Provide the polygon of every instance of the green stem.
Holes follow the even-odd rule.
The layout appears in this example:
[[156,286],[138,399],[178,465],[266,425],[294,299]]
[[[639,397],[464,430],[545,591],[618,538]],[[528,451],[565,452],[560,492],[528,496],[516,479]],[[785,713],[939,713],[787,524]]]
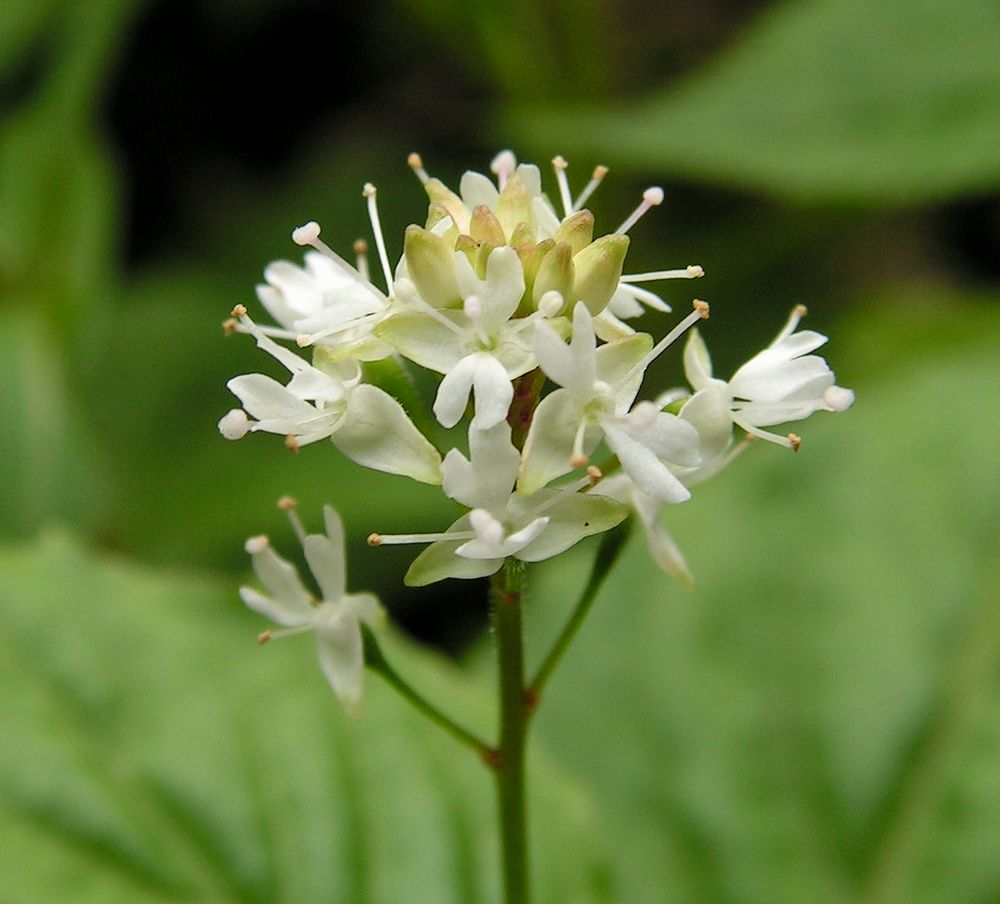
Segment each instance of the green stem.
[[527,689],[526,698],[534,710],[550,677],[587,616],[599,590],[621,551],[629,535],[632,519],[628,519],[603,535],[588,582],[572,614]]
[[492,580],[494,595],[494,622],[498,663],[500,735],[495,764],[500,830],[505,904],[530,904],[525,801],[525,748],[528,714],[525,698],[521,600],[525,566],[519,560],[509,559]]
[[381,675],[387,683],[420,712],[459,741],[475,750],[482,758],[488,761],[492,759],[494,752],[491,746],[444,714],[419,693],[404,679],[395,670],[385,658],[378,643],[373,634],[367,626],[362,626],[365,660],[367,665],[374,671]]

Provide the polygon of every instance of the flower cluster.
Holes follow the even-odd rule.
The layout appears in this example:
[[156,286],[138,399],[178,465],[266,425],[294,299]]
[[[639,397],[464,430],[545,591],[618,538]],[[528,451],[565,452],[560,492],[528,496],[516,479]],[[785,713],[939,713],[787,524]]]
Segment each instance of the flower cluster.
[[[292,240],[306,248],[303,266],[280,260],[269,265],[256,295],[274,323],[259,325],[240,304],[227,324],[231,331],[247,333],[291,374],[286,384],[259,373],[236,376],[227,385],[243,406],[223,416],[218,429],[231,440],[259,431],[281,434],[291,450],[327,438],[347,457],[364,466],[436,485],[468,511],[443,531],[418,535],[371,534],[370,544],[427,543],[406,574],[408,585],[493,574],[510,555],[528,562],[550,558],[589,535],[609,530],[635,511],[643,526],[654,560],[668,572],[689,580],[685,561],[659,519],[664,506],[687,501],[692,486],[721,470],[747,443],[734,441],[734,429],[797,451],[799,437],[766,429],[802,419],[818,410],[844,411],[854,394],[838,386],[824,359],[814,354],[827,338],[797,327],[805,309],[797,308],[772,343],[725,380],[714,375],[706,346],[694,326],[710,312],[700,299],[658,340],[628,324],[648,308],[669,315],[670,305],[641,284],[702,277],[700,265],[635,274],[623,273],[631,227],[664,197],[661,188],[647,188],[637,209],[613,232],[595,238],[595,221],[584,205],[608,170],[600,166],[577,198],[572,197],[563,158],[553,160],[560,208],[543,192],[540,171],[504,151],[491,162],[495,181],[477,172],[464,173],[457,193],[426,172],[417,154],[408,160],[430,199],[425,223],[406,229],[403,256],[393,268],[380,229],[375,187],[364,186],[384,287],[372,280],[363,242],[352,265],[323,242],[316,222],[295,229]],[[266,545],[254,539],[251,550],[260,577],[284,603],[264,605],[253,591],[243,591],[248,604],[287,623],[316,625],[318,638],[330,635],[328,598],[309,619],[301,589]],[[423,434],[401,402],[377,382],[383,362],[406,376],[415,365],[441,375],[430,410],[443,429],[460,428],[444,454]],[[685,334],[684,366],[689,387],[638,400],[648,365]],[[374,611],[368,603],[356,616],[338,615],[340,630],[353,630]],[[306,537],[306,553],[315,572],[317,538]]]

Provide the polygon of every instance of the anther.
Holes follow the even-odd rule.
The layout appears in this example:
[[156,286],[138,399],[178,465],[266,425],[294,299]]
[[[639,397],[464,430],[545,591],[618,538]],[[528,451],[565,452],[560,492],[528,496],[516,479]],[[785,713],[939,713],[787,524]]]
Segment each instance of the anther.
[[294,454],[298,454],[300,447],[298,440],[294,433],[290,433],[286,435],[284,445],[285,443],[286,448]]
[[698,278],[703,277],[705,272],[702,266],[698,265],[689,265],[685,268],[688,274],[691,278]]
[[272,635],[272,630],[265,630],[258,634],[257,638],[257,642],[262,645],[266,643],[271,639]]
[[234,318],[241,318],[247,316],[247,308],[242,304],[238,304],[234,306],[231,312],[231,316]]
[[624,221],[620,227],[616,230],[616,234],[625,234],[651,207],[660,205],[664,199],[664,192],[662,188],[654,186],[646,189],[643,193],[641,202],[628,218]]
[[407,163],[422,183],[427,183],[430,177],[424,168],[423,162],[421,157],[418,153],[414,152],[408,155]]
[[570,465],[575,469],[587,466],[589,458],[581,452],[574,452],[571,456],[569,460]]
[[708,303],[702,300],[694,299],[692,303],[694,310],[697,311],[701,319],[708,319],[710,314],[710,307]]
[[576,200],[573,206],[573,211],[580,210],[589,198],[601,183],[609,171],[607,166],[601,165],[597,165],[593,171],[591,179]]
[[566,160],[561,156],[556,156],[552,161],[559,189],[564,211],[564,216],[568,217],[573,211],[574,207],[566,173],[568,165]]
[[276,503],[278,508],[287,511],[295,508],[298,504],[297,500],[293,497],[289,495],[282,495]]
[[232,317],[223,322],[222,327],[224,335],[229,336],[236,332],[238,321]]
[[301,246],[311,246],[317,241],[321,230],[319,224],[315,221],[309,221],[309,222],[293,230],[291,235],[293,242]]
[[370,276],[368,261],[368,243],[363,239],[359,238],[353,243],[353,248],[356,258],[356,267],[363,280],[370,281]]
[[592,465],[587,468],[587,474],[592,485],[596,485],[603,477],[603,472],[596,466]]
[[788,442],[793,451],[798,452],[800,448],[801,444],[801,438],[797,435],[793,433],[789,433],[787,439],[788,437]]
[[367,544],[372,547],[377,547],[381,545],[382,541],[382,537],[377,533],[372,532],[367,538]]

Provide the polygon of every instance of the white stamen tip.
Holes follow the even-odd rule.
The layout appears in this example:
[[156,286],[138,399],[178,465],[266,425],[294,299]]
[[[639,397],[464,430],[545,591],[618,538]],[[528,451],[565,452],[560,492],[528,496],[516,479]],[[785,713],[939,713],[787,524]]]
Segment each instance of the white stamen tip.
[[237,318],[241,318],[247,316],[247,308],[242,304],[238,304],[233,307],[231,313],[232,317]]
[[701,319],[708,319],[710,314],[710,307],[708,303],[702,300],[696,299],[692,303],[694,311],[697,311]]
[[284,495],[278,499],[277,504],[278,508],[287,511],[293,509],[298,505],[297,500],[289,495]]
[[648,188],[643,192],[643,199],[646,203],[654,206],[658,206],[663,202],[665,194],[663,188],[656,186]]
[[472,295],[465,299],[463,305],[463,310],[465,314],[470,320],[477,321],[481,320],[482,316],[482,305],[478,297]]
[[309,246],[318,239],[321,231],[319,224],[313,220],[303,225],[294,229],[291,235],[293,242],[301,246]]
[[367,540],[368,545],[372,547],[379,547],[382,543],[382,537],[377,533],[372,532],[368,537]]
[[593,171],[592,178],[596,180],[602,180],[607,174],[609,170],[608,166],[602,165],[597,165]]
[[561,155],[557,155],[556,157],[552,159],[552,165],[558,170],[564,170],[568,167],[568,163]]
[[703,277],[705,272],[702,266],[698,265],[688,265],[686,268],[688,275],[692,278],[698,278]]
[[300,347],[307,347],[313,344],[314,338],[311,334],[300,334],[295,338],[296,344]]
[[591,465],[587,469],[587,475],[592,485],[596,485],[603,477],[603,472],[596,466]]
[[221,435],[228,440],[238,440],[244,437],[251,429],[251,422],[247,416],[245,411],[241,409],[232,409],[218,421],[218,428]]
[[849,389],[835,385],[827,389],[824,393],[824,399],[832,411],[837,412],[845,411],[852,406],[855,400],[855,395],[853,391]]
[[800,448],[801,444],[801,439],[798,435],[793,433],[789,433],[787,438],[790,447],[793,451],[798,452]]
[[808,312],[807,307],[803,304],[797,304],[793,310],[793,315],[800,318],[805,316]]
[[423,163],[421,155],[415,152],[411,152],[407,158],[407,162],[408,166],[415,170],[423,168]]
[[363,255],[368,253],[368,243],[363,239],[358,238],[353,245],[353,249],[356,255]]
[[366,198],[370,197],[376,194],[377,190],[375,186],[371,183],[365,183],[363,187],[362,196]]
[[654,423],[658,410],[652,402],[646,401],[642,401],[635,406],[627,416],[628,423],[632,429],[640,431],[648,429]]
[[248,539],[244,547],[246,552],[252,555],[264,552],[269,547],[269,538],[265,535],[260,535]]
[[503,150],[497,154],[491,162],[490,167],[491,172],[499,176],[509,176],[516,169],[517,163],[516,158],[513,152],[509,150]]
[[564,306],[564,299],[561,293],[556,290],[547,290],[538,301],[538,310],[545,319],[550,319],[559,315]]
[[569,460],[571,467],[575,469],[587,466],[589,460],[587,456],[581,453],[574,453]]

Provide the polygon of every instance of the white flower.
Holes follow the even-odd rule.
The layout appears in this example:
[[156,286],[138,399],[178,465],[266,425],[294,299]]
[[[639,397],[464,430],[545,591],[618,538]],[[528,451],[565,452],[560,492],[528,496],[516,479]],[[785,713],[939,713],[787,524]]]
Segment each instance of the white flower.
[[[330,685],[347,712],[354,717],[360,713],[363,698],[364,656],[360,623],[379,628],[385,621],[385,612],[376,597],[370,593],[346,594],[346,580],[343,525],[336,511],[328,505],[324,507],[326,535],[301,536],[305,556],[322,594],[322,599],[316,601],[303,585],[296,568],[274,551],[266,537],[258,536],[247,541],[246,550],[251,554],[254,570],[270,595],[264,594],[251,587],[242,587],[239,594],[247,606],[283,626],[284,630],[263,632],[261,641],[312,630],[315,634],[317,651],[321,667]],[[296,518],[293,523],[300,531]]]
[[390,343],[406,357],[427,368],[445,375],[439,386],[433,409],[438,420],[446,427],[454,427],[464,414],[471,392],[475,398],[475,425],[481,429],[490,429],[506,417],[513,395],[512,380],[535,367],[534,355],[521,337],[528,323],[526,319],[511,320],[525,291],[523,269],[517,253],[507,246],[492,250],[486,262],[485,279],[479,280],[464,252],[453,252],[454,281],[463,303],[462,310],[443,310],[429,301],[414,310],[402,310],[390,316],[377,327],[377,335]]
[[443,465],[445,494],[472,509],[441,534],[417,535],[371,535],[372,545],[427,542],[431,544],[412,564],[405,578],[407,585],[422,586],[448,577],[471,578],[489,575],[497,571],[509,555],[527,562],[539,561],[563,552],[584,537],[613,528],[627,516],[627,509],[606,497],[577,492],[590,485],[589,477],[561,489],[541,489],[528,497],[512,492],[521,456],[510,440],[510,427],[503,422],[485,431],[469,427],[470,458],[453,449],[447,454]]
[[[539,363],[547,376],[562,387],[548,395],[536,409],[525,445],[518,486],[521,493],[531,493],[558,476],[583,465],[603,435],[610,449],[617,455],[624,469],[643,491],[665,502],[682,502],[691,495],[664,462],[694,467],[700,461],[696,429],[679,417],[655,409],[652,403],[643,403],[630,410],[647,365],[664,346],[651,349],[651,339],[643,333],[597,347],[592,315],[581,302],[574,308],[572,340],[567,346],[546,323],[537,325],[535,351]],[[697,309],[690,318],[691,322],[703,315]]]
[[684,364],[687,378],[696,393],[680,412],[692,418],[689,409],[701,407],[715,415],[721,409],[728,410],[731,421],[748,433],[797,450],[800,440],[794,433],[784,437],[761,428],[804,419],[816,411],[844,411],[854,403],[854,392],[835,385],[835,377],[824,359],[810,353],[827,342],[827,337],[812,331],[794,332],[806,308],[798,305],[783,328],[769,345],[737,370],[728,382],[714,377],[708,350],[697,332],[692,332],[684,351]]
[[245,414],[231,410],[219,423],[220,432],[228,439],[238,439],[250,431],[272,432],[286,437],[286,443],[293,449],[329,437],[341,452],[359,464],[390,473],[401,474],[425,483],[438,484],[441,479],[439,454],[414,425],[399,402],[378,387],[362,383],[359,363],[350,358],[331,362],[328,370],[321,370],[263,334],[241,306],[234,311],[247,331],[255,336],[258,346],[276,358],[293,374],[287,386],[263,374],[246,374],[231,379],[226,385],[242,401]]

